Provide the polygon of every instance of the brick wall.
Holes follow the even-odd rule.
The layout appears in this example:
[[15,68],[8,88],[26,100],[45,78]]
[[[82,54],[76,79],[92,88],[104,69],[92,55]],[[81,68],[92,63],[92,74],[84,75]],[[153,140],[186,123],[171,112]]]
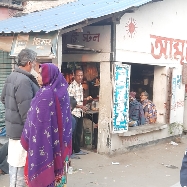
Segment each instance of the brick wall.
[[28,13],[36,11],[40,11],[42,10],[49,9],[49,8],[58,6],[62,4],[68,4],[66,3],[77,1],[75,0],[58,0],[54,1],[54,0],[52,1],[39,1],[41,2],[35,1],[27,1],[25,4],[23,13]]
[[10,9],[6,7],[0,7],[0,20],[8,19],[9,18],[14,16],[18,11],[16,10]]

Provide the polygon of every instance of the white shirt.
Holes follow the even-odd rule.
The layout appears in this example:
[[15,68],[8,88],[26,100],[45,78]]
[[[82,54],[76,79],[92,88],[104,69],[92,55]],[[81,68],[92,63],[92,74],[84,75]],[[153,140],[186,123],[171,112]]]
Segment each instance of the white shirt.
[[[70,96],[74,96],[75,100],[76,98],[77,104],[78,105],[83,105],[83,88],[81,84],[78,84],[75,80],[69,85],[68,90],[68,92]],[[74,108],[74,111],[73,109],[72,114],[79,118],[82,116],[82,109],[80,108]]]
[[8,157],[7,161],[11,166],[16,167],[21,167],[25,166],[27,153],[23,148],[20,142],[20,140],[17,140],[9,139],[8,152]]

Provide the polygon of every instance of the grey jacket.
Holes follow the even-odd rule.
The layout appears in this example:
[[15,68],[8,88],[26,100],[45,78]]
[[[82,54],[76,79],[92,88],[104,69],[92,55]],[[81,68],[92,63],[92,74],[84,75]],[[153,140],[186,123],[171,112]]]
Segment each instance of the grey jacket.
[[24,125],[24,124],[26,120],[28,109],[29,111],[31,101],[34,96],[39,89],[37,82],[33,75],[19,68],[16,68],[15,71],[10,74],[6,79],[4,87],[2,91],[1,98],[2,103],[5,105],[5,115],[6,133],[8,138],[17,140],[20,139]]

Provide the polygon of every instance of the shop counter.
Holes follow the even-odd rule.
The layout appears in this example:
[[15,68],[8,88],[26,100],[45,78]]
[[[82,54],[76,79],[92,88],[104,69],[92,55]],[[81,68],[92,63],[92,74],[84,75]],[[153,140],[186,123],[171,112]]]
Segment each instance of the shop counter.
[[88,110],[84,112],[85,115],[89,115],[91,120],[91,141],[90,144],[92,149],[93,147],[93,142],[94,138],[93,140],[94,135],[93,137],[94,132],[94,128],[93,127],[94,123],[93,118],[94,114],[98,114],[99,112],[99,110]]

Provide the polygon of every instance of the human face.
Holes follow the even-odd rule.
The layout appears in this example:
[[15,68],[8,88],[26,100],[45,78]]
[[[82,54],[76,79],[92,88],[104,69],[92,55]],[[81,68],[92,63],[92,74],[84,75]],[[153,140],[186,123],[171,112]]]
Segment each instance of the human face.
[[129,96],[129,101],[133,101],[135,99],[133,97]]
[[81,70],[77,70],[74,78],[75,78],[75,81],[79,84],[82,82],[83,78],[83,72]]
[[147,99],[147,97],[143,91],[140,96],[140,100],[143,101],[146,99]]
[[43,85],[42,76],[41,77],[42,68],[39,68],[39,75],[38,73],[37,81],[40,87]]
[[27,71],[30,72],[33,70],[35,70],[36,65],[36,61],[31,62],[30,60],[26,65],[27,66],[25,66]]
[[32,71],[32,69],[35,70],[37,62],[36,63],[36,59],[35,61],[31,62],[31,67],[32,65],[31,69]]

